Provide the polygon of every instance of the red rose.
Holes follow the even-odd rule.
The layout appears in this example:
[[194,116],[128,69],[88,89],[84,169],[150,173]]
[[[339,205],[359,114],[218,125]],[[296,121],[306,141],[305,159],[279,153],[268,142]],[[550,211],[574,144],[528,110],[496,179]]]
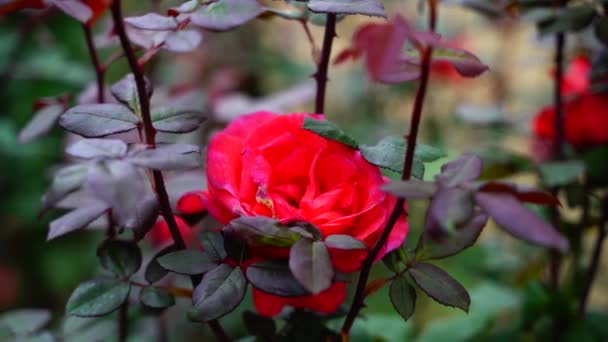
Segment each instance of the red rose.
[[[24,9],[41,9],[54,4],[69,15],[79,18],[79,16],[75,14],[82,12],[71,8],[72,5],[68,4],[64,5],[55,3],[56,2],[45,0],[9,0],[4,4],[0,4],[0,15],[3,15],[12,12]],[[90,16],[86,23],[87,25],[91,25],[102,15],[105,10],[111,6],[112,0],[81,0],[80,2],[84,3],[90,10]],[[85,19],[79,19],[83,21]]]
[[[380,186],[385,182],[378,168],[365,161],[358,150],[320,136],[302,128],[305,116],[322,120],[318,116],[306,114],[293,114],[279,115],[268,112],[259,112],[241,117],[234,121],[223,131],[214,136],[208,148],[207,157],[208,192],[201,199],[204,208],[224,225],[240,215],[273,217],[282,221],[299,220],[313,223],[320,229],[324,238],[333,234],[346,234],[356,238],[371,247],[377,240],[397,199],[380,190]],[[346,286],[337,284],[315,296],[287,298],[254,291],[254,300],[259,312],[267,314],[277,314],[276,308],[289,305],[325,312],[332,312],[344,301]],[[358,270],[366,254],[361,250],[347,251],[329,250],[335,268],[343,273]],[[395,226],[388,242],[379,254],[378,259],[401,245],[408,231],[407,221],[404,214]],[[267,251],[265,247],[252,249],[255,257],[274,257],[287,254],[269,247]],[[273,309],[262,307],[262,301],[267,302]],[[194,197],[190,196],[190,201],[196,201]]]
[[[563,105],[564,115],[564,132],[566,141],[578,147],[608,143],[608,113],[605,109],[608,105],[608,95],[591,92],[589,79],[590,65],[587,57],[581,56],[574,59],[564,77],[561,93],[566,97]],[[540,111],[533,120],[533,130],[536,137],[551,141],[555,136],[555,107],[547,106]]]
[[[160,247],[161,246],[165,246],[173,243],[172,236],[167,223],[163,218],[159,218],[149,234],[149,238],[153,245]],[[188,244],[195,240],[194,235],[190,227],[182,218],[178,216],[174,216],[176,222],[180,233],[184,240]]]

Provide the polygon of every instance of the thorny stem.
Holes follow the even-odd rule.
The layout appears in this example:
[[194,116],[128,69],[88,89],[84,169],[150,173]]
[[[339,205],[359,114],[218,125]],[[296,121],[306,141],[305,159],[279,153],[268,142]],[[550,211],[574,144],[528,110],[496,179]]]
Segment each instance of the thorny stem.
[[[135,81],[140,105],[142,121],[143,121],[145,143],[151,148],[155,148],[156,144],[155,139],[156,131],[152,123],[149,98],[146,90],[145,81],[142,68],[139,64],[136,56],[127,36],[123,20],[121,4],[121,0],[114,0],[111,9],[116,33],[119,38],[126,57]],[[171,206],[163,177],[161,172],[157,170],[152,170],[154,185],[160,207],[161,214],[167,223],[172,237],[177,248],[182,249],[186,248],[184,241],[180,233],[172,211]],[[216,338],[220,342],[230,341],[230,339],[221,326],[218,321],[211,321],[208,323]],[[194,288],[200,281],[200,277],[190,277]]]
[[118,314],[118,341],[121,342],[127,342],[128,332],[128,300],[127,300],[119,307]]
[[324,38],[321,53],[321,57],[319,62],[317,72],[313,75],[317,83],[317,90],[315,100],[315,114],[324,114],[326,86],[328,79],[327,75],[330,59],[333,40],[336,34],[335,30],[336,24],[336,14],[328,12],[326,20]]
[[84,31],[85,37],[86,42],[91,61],[94,67],[96,75],[97,95],[97,103],[105,103],[104,94],[104,86],[105,70],[100,63],[99,57],[95,46],[93,40],[92,29],[86,24],[82,25]]
[[598,234],[593,251],[592,258],[581,294],[579,309],[578,314],[582,317],[585,313],[589,293],[598,271],[603,247],[603,243],[607,235],[608,211],[608,195],[603,201],[600,221],[598,225]]
[[[363,308],[365,298],[367,283],[374,261],[386,243],[398,219],[404,211],[405,198],[399,198],[396,203],[380,237],[364,261],[363,261],[354,298],[341,330],[341,336],[343,341],[348,341],[350,330],[359,312]],[[420,81],[417,90],[412,113],[409,133],[405,138],[407,142],[404,165],[401,180],[408,180],[411,178],[417,137],[422,117],[422,111],[430,74],[430,70],[433,51],[431,47],[421,48],[421,68]],[[432,32],[435,32],[437,16],[437,4],[436,0],[428,0],[429,10],[429,27]]]
[[[397,221],[402,214],[404,209],[405,199],[399,198],[396,203],[380,237],[362,264],[361,270],[354,298],[349,311],[342,327],[341,333],[344,339],[347,339],[350,330],[354,321],[364,304],[366,288],[371,269],[376,258],[386,243]],[[430,73],[430,65],[432,52],[431,48],[426,48],[423,53],[422,60],[420,82],[418,88],[412,112],[410,131],[406,138],[407,140],[407,147],[404,166],[402,174],[402,181],[411,179],[416,141],[422,116],[422,110]]]

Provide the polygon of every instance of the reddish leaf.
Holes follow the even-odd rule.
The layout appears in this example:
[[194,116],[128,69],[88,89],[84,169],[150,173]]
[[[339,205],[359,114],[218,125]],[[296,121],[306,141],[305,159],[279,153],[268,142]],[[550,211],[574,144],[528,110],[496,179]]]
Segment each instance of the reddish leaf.
[[28,8],[33,9],[40,9],[46,7],[46,6],[43,0],[10,0],[4,1],[0,5],[0,16],[4,15],[8,13]]
[[475,196],[477,204],[489,214],[499,226],[516,237],[526,241],[540,245],[557,249],[563,252],[567,251],[569,247],[569,241],[563,236],[553,227],[519,202],[515,196],[505,193],[496,193],[478,192]]
[[549,193],[541,190],[529,189],[520,189],[511,184],[496,182],[487,182],[480,187],[478,191],[492,193],[504,193],[516,196],[521,202],[548,205],[562,205],[557,198]]

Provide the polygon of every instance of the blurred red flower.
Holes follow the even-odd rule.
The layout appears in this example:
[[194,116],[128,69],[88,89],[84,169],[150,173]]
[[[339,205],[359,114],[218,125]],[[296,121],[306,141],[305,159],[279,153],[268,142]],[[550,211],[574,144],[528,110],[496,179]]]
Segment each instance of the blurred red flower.
[[[608,98],[607,94],[595,93],[591,91],[589,78],[591,69],[590,62],[586,56],[578,56],[573,60],[564,76],[561,91],[565,98],[563,102],[565,138],[567,142],[578,147],[608,143],[608,111]],[[537,114],[533,121],[533,130],[536,137],[543,139],[551,140],[555,138],[555,119],[556,115],[554,106],[546,106]]]

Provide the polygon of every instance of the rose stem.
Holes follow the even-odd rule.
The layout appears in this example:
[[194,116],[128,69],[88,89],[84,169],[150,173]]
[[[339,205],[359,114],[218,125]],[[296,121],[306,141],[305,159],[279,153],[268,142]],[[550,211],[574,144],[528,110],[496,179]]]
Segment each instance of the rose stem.
[[578,313],[581,318],[585,313],[588,296],[597,273],[601,257],[603,247],[603,243],[607,234],[606,227],[608,220],[608,196],[606,196],[603,201],[600,221],[598,224],[598,235],[595,244],[590,265],[581,294],[580,304]]
[[91,61],[94,67],[96,75],[97,93],[97,103],[105,103],[104,94],[104,85],[105,69],[101,66],[97,51],[93,41],[93,37],[91,28],[86,24],[82,24],[85,36],[87,46]]
[[[143,71],[139,64],[128,39],[124,25],[120,0],[114,0],[111,9],[116,32],[119,38],[126,57],[135,80],[141,111],[144,129],[145,142],[151,148],[155,148],[156,144],[155,139],[156,131],[152,124],[149,99],[146,92]],[[174,218],[164,180],[161,172],[157,170],[153,170],[154,187],[157,195],[162,215],[168,225],[172,237],[176,246],[180,249],[186,249],[184,241],[180,233],[176,222]],[[230,339],[216,319],[208,323],[215,336],[218,341],[230,341]],[[193,287],[200,283],[200,277],[193,276],[191,279]]]
[[118,329],[118,341],[121,342],[125,342],[127,341],[128,333],[128,300],[127,300],[119,307],[118,314],[118,318],[119,322]]
[[[405,199],[399,198],[396,203],[380,237],[362,264],[355,294],[350,308],[342,327],[341,333],[343,340],[348,340],[348,335],[354,321],[364,304],[366,285],[375,259],[384,245],[385,245],[398,219],[403,212],[403,207],[405,203]],[[430,68],[432,53],[432,48],[426,47],[422,53],[421,72],[420,79],[412,111],[410,131],[406,137],[407,143],[404,166],[401,179],[404,180],[410,180],[413,166],[414,154],[419,127],[421,122],[423,105],[426,93],[430,72]],[[436,19],[436,4],[435,0],[429,0],[430,15],[429,18],[431,30],[434,30]]]
[[315,114],[324,114],[326,86],[328,79],[327,75],[333,40],[336,34],[335,32],[336,20],[336,14],[328,12],[326,20],[324,37],[321,54],[321,58],[319,62],[317,71],[314,75],[317,85],[317,90],[315,100]]
[[[556,70],[554,84],[554,102],[555,114],[554,127],[555,133],[553,143],[553,157],[559,161],[564,158],[564,153],[563,149],[564,143],[564,117],[563,102],[561,90],[562,86],[564,66],[563,65],[564,57],[565,37],[565,33],[557,33],[555,43],[555,57],[554,61]],[[559,288],[561,256],[557,250],[550,250],[550,284],[555,289]],[[560,217],[558,208],[555,206],[550,207],[550,219],[553,226],[559,230]],[[556,317],[553,321],[553,333],[557,339],[561,336],[565,322]],[[553,196],[557,196],[559,191],[559,187],[553,187],[550,191]]]

